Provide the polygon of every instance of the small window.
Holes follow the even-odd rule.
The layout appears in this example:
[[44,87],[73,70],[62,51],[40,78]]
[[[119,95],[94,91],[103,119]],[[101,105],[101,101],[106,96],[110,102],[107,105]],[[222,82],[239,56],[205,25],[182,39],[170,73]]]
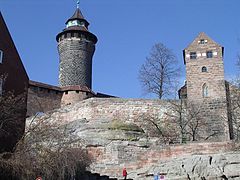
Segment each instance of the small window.
[[201,39],[199,43],[201,44],[205,44],[205,40],[203,39]]
[[202,72],[207,72],[207,69],[204,65],[202,68]]
[[208,87],[205,83],[202,88],[202,96],[204,97],[208,97]]
[[76,90],[76,93],[79,93],[79,90]]
[[68,94],[68,91],[65,91],[65,94]]
[[196,52],[190,52],[190,59],[196,59],[197,57],[197,56]]
[[212,58],[213,56],[213,52],[211,51],[207,51],[207,58]]
[[0,50],[0,63],[2,63],[3,59],[3,52],[4,51]]

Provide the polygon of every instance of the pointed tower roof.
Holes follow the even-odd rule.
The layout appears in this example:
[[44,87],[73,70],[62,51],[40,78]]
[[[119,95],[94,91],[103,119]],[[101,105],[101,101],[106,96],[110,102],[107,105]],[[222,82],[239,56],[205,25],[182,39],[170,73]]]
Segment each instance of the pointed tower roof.
[[196,38],[184,49],[190,49],[188,48],[194,47],[194,46],[199,44],[199,41],[203,40],[207,40],[209,42],[207,43],[215,44],[217,46],[223,47],[222,46],[209,37],[205,32],[200,32]]
[[76,20],[85,21],[87,27],[89,25],[88,21],[85,19],[80,9],[79,8],[78,6],[77,8],[73,15],[71,16],[73,17],[71,17],[67,20],[65,24],[66,24],[70,21]]
[[85,35],[89,37],[89,39],[95,43],[96,44],[98,40],[97,41],[97,37],[88,30],[89,23],[84,17],[79,8],[79,6],[77,6],[77,8],[72,16],[67,20],[65,24],[66,24],[66,28],[56,36],[57,43],[59,41],[59,37],[62,36],[62,35],[70,32],[71,33],[80,33]]
[[[194,51],[201,49],[205,49],[206,47],[215,46],[213,47],[218,47],[222,48],[222,54],[224,54],[224,47],[216,42],[212,39],[204,32],[200,32],[196,38],[183,50],[184,65],[186,63],[185,58],[185,51]],[[205,46],[206,45],[208,46]]]

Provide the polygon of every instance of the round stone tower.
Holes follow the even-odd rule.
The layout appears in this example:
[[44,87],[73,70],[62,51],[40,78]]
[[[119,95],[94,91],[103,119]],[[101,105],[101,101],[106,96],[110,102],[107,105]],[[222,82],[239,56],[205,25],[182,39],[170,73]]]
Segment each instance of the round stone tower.
[[58,43],[58,48],[60,59],[59,80],[59,84],[61,87],[70,86],[77,86],[86,87],[90,89],[92,88],[92,59],[95,49],[95,45],[97,42],[97,37],[88,30],[89,23],[83,16],[78,6],[75,12],[72,17],[67,20],[66,24],[66,28],[55,37]]

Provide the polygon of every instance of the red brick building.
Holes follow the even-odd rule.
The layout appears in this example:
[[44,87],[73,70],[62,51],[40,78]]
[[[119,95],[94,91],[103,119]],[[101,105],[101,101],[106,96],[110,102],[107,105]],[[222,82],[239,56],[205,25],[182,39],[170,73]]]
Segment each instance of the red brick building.
[[[27,91],[29,79],[16,48],[7,27],[0,12],[0,95],[2,100],[0,106],[1,107],[0,114],[0,142],[1,146],[0,148],[0,152],[6,150],[11,150],[14,145],[23,132],[24,130],[27,105]],[[12,101],[9,103],[4,103],[8,101]],[[11,99],[13,97],[18,97],[18,99],[15,98]],[[12,96],[9,95],[11,92]]]

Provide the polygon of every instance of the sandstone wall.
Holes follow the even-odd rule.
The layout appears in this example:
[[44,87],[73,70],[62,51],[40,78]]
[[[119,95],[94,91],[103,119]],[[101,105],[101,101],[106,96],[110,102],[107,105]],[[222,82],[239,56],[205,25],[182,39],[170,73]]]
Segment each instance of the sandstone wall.
[[[91,167],[92,172],[100,172],[104,174],[110,175],[113,177],[121,177],[122,168],[126,167],[130,178],[137,179],[143,179],[147,180],[153,179],[153,175],[157,173],[161,173],[165,174],[166,179],[189,179],[200,179],[204,177],[207,179],[220,179],[223,174],[230,176],[234,174],[240,176],[236,168],[240,167],[240,160],[235,159],[236,157],[240,158],[240,154],[236,154],[234,153],[228,157],[224,157],[224,152],[233,150],[234,144],[231,142],[207,143],[196,143],[163,147],[161,146],[157,146],[149,148],[139,146],[133,142],[114,142],[105,147],[88,147],[89,153],[95,158],[95,162]],[[232,165],[232,169],[233,173],[228,169],[224,171],[226,164]],[[227,162],[230,158],[232,162]]]
[[[146,115],[153,116],[161,118],[164,118],[165,113],[171,111],[171,102],[162,100],[138,99],[131,99],[109,98],[90,98],[75,104],[62,107],[62,110],[58,110],[51,112],[56,118],[60,116],[62,120],[68,122],[76,120],[85,118],[88,120],[106,119],[115,120],[121,120],[129,122],[134,122],[138,120],[143,114]],[[63,109],[65,113],[60,113]]]
[[[172,120],[174,116],[177,118],[178,114],[177,113],[179,107],[172,106],[175,104],[179,104],[179,101],[175,101],[136,99],[105,98],[90,98],[75,104],[63,107],[65,113],[53,112],[55,114],[56,118],[60,116],[62,121],[70,122],[76,120],[85,118],[88,120],[109,120],[113,121],[116,120],[135,123],[142,128],[147,132],[152,129],[157,129],[153,126],[148,122],[143,120],[144,118],[153,117],[157,117],[157,121],[159,121],[162,123]],[[229,139],[227,119],[222,118],[227,112],[223,109],[221,113],[218,110],[216,113],[216,108],[220,109],[223,105],[218,102],[214,103],[213,101],[209,102],[205,102],[209,104],[201,104],[200,108],[202,114],[198,114],[198,116],[205,116],[201,118],[205,121],[201,121],[198,129],[199,133],[201,130],[201,139],[207,138],[207,140],[224,141]],[[173,124],[177,126],[178,131],[179,125]],[[217,107],[218,104],[221,107]],[[174,115],[173,117],[170,116]]]
[[61,101],[61,106],[63,106],[77,103],[94,96],[94,95],[89,92],[85,92],[77,90],[69,90],[71,91],[67,91],[63,92],[62,98]]
[[206,125],[207,123],[206,129],[203,130],[207,132],[207,134],[216,134],[215,139],[215,140],[220,141],[226,141],[230,139],[230,132],[228,118],[227,100],[215,99],[204,99],[203,102],[197,102],[197,104],[199,104],[201,109],[200,118],[204,118],[206,121]]

